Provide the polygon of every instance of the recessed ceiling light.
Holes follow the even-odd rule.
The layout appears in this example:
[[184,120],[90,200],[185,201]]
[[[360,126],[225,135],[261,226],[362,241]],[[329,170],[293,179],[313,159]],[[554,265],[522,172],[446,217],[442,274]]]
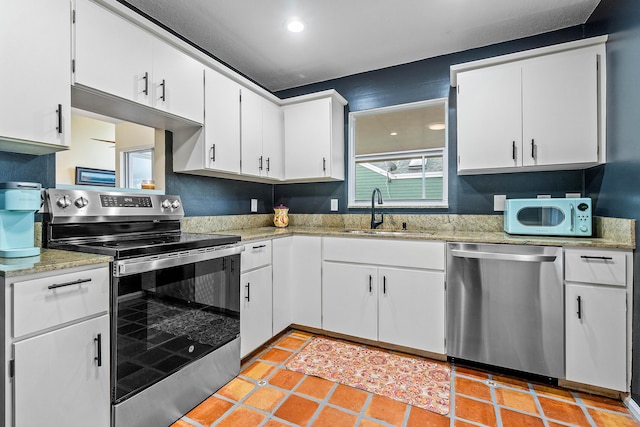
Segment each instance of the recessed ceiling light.
[[443,123],[435,122],[437,123],[432,123],[428,126],[430,130],[444,130],[445,128],[445,124]]
[[293,18],[288,19],[286,23],[286,26],[288,30],[295,33],[300,32],[304,30],[304,24],[302,20],[300,18],[296,17],[291,17]]
[[398,133],[396,132],[391,132],[390,135],[393,136],[397,136]]

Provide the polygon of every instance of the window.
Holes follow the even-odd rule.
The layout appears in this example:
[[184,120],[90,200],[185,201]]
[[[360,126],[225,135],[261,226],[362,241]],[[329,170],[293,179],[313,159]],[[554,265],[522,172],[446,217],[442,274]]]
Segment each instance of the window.
[[381,189],[385,207],[447,207],[447,99],[438,99],[350,113],[349,118],[350,133],[349,154],[349,207],[363,207],[370,206],[373,189],[377,188]]
[[125,178],[126,188],[136,188],[140,189],[143,180],[153,180],[153,148],[130,151],[123,152],[124,176]]

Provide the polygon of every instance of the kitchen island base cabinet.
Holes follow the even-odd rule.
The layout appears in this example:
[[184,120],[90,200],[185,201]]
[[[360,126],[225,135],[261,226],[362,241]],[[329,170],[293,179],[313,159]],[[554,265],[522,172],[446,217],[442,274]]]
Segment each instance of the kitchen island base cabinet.
[[14,422],[16,426],[86,426],[87,420],[91,420],[91,425],[106,427],[110,426],[109,325],[109,315],[102,316],[14,343],[15,377],[14,391],[15,403]]

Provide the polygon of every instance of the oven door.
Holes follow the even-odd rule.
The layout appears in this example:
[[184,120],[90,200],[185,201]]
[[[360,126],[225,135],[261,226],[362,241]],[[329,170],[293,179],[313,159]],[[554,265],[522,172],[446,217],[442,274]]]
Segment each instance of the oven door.
[[175,253],[113,261],[112,310],[112,400],[114,404],[121,402],[169,376],[183,367],[221,347],[238,337],[240,333],[240,254],[243,246],[226,246]]

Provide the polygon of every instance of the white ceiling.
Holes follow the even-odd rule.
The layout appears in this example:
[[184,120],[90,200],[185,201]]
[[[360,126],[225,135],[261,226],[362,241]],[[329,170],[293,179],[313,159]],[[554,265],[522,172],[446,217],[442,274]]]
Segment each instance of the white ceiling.
[[[130,4],[162,23],[271,91],[276,91],[506,41],[543,33],[584,23],[592,13],[600,0],[125,0]],[[285,22],[294,15],[303,19],[307,27],[300,33],[291,33],[285,29]]]

